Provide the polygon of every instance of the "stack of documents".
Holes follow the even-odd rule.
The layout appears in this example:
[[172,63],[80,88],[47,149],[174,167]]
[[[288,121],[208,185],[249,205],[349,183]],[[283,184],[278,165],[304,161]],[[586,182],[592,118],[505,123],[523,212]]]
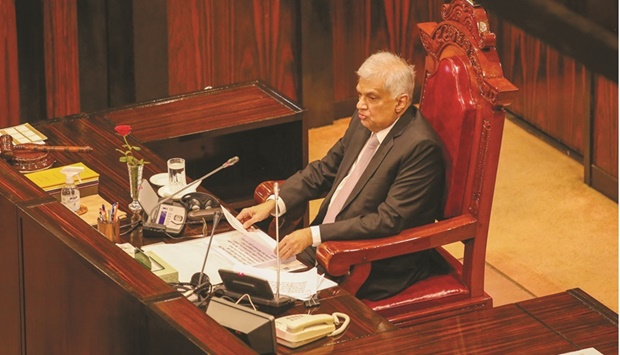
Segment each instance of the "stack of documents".
[[[236,219],[226,209],[222,208],[229,223],[233,226],[235,230],[214,235],[207,261],[205,271],[213,285],[223,283],[217,270],[222,269],[232,270],[267,280],[276,294],[276,282],[278,274],[278,263],[280,272],[280,294],[303,300],[308,299],[319,290],[334,286],[337,284],[317,274],[316,268],[303,272],[293,272],[308,268],[294,258],[278,261],[274,252],[276,241],[260,230],[246,231]],[[144,246],[143,249],[154,252],[179,272],[179,281],[188,283],[193,274],[200,271],[202,266],[210,238],[206,237],[183,242],[171,244],[160,243]]]
[[[66,166],[64,166],[59,167],[31,173],[23,174],[28,178],[45,191],[55,196],[60,200],[60,191],[65,183],[66,176],[59,171]],[[81,197],[93,195],[98,193],[99,173],[96,172],[79,161],[78,163],[67,165],[68,166],[76,166],[83,167],[84,171],[78,174],[82,182],[76,179],[75,183],[79,190]]]

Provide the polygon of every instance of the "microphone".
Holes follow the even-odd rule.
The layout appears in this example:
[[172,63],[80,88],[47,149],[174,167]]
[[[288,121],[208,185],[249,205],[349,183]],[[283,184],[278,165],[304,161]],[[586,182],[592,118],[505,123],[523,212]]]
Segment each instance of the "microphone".
[[159,210],[160,206],[171,199],[176,195],[177,195],[181,192],[186,190],[195,185],[199,185],[202,181],[223,169],[234,165],[239,161],[239,157],[236,156],[229,159],[222,165],[212,171],[197,179],[171,194],[167,197],[157,203],[147,214],[147,219],[143,226],[146,228],[150,228],[154,230],[165,230],[165,226],[154,222],[154,213]]

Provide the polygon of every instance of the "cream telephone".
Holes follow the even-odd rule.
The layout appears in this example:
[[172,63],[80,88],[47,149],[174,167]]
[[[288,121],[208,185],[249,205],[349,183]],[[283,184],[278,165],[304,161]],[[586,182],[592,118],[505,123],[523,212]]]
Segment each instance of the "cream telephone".
[[[275,319],[277,342],[282,345],[292,348],[296,348],[314,341],[326,336],[335,336],[341,334],[347,327],[350,321],[349,316],[342,313],[336,312],[331,315],[327,314],[318,314],[314,315],[306,314],[299,314],[286,316]],[[335,326],[340,324],[340,318],[344,319],[343,323],[337,330]]]

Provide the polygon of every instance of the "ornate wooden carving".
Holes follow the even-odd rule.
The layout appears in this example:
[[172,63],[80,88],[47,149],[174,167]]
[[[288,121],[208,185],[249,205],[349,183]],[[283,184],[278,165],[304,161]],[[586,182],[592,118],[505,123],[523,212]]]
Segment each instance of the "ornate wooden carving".
[[[490,31],[487,17],[484,9],[465,0],[459,0],[443,6],[442,11],[443,22],[431,29],[429,26],[421,26],[422,31],[420,32],[422,43],[429,54],[439,61],[444,50],[449,46],[455,46],[461,49],[469,61],[476,74],[476,79],[481,95],[494,106],[505,106],[509,104],[513,95],[517,91],[516,87],[503,78],[503,73],[497,57],[495,47],[496,35]],[[425,33],[424,29],[433,31]],[[500,87],[502,88],[500,96]]]

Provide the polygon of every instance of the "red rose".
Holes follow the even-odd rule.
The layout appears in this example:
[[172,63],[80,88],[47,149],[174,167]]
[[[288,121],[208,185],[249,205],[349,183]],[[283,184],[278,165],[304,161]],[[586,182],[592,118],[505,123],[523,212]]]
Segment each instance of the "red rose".
[[131,132],[131,126],[127,125],[119,125],[114,128],[117,134],[124,137],[129,135]]

